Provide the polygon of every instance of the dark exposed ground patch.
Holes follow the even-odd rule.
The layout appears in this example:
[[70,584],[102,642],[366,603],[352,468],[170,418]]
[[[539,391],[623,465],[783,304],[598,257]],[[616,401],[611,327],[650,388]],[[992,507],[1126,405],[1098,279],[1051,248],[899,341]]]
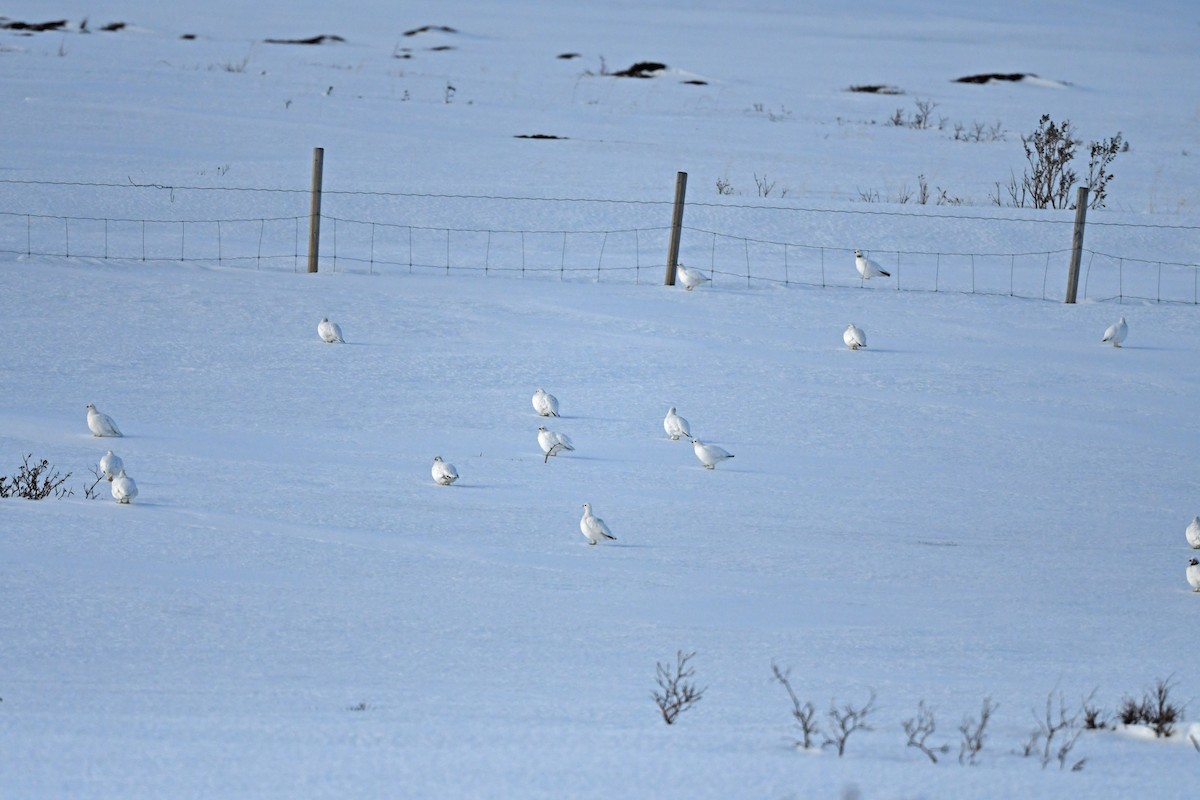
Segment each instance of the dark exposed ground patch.
[[564,53],[560,54],[555,58],[566,60],[578,58],[582,57],[580,54],[571,52],[573,53]]
[[519,134],[521,135],[514,135],[513,138],[524,139],[550,140],[564,140],[570,138],[562,136],[543,134]]
[[666,69],[666,65],[658,62],[650,62],[637,62],[627,69],[612,73],[613,76],[619,77],[649,78]]
[[300,45],[319,45],[328,42],[345,42],[344,38],[337,35],[319,35],[303,39],[264,39],[265,43],[277,44]]
[[186,41],[192,41],[197,39],[197,34],[183,34],[180,38]]
[[698,86],[708,85],[707,81],[699,79],[690,79],[681,82],[684,84],[693,85],[700,85]]
[[123,22],[113,22],[105,25],[100,30],[104,32],[114,32],[119,31],[127,27],[127,24]]
[[67,25],[68,20],[58,20],[39,23],[31,23],[20,21],[10,21],[6,19],[0,19],[0,28],[12,30],[31,32],[40,32],[60,30]]
[[1001,81],[1012,82],[1019,81],[1027,77],[1037,77],[1036,75],[1028,73],[986,73],[957,78],[954,82],[977,84],[985,84],[994,81]]
[[859,93],[864,93],[890,95],[900,95],[904,93],[900,88],[893,85],[885,84],[869,84],[865,85],[854,85],[849,87],[847,91]]
[[426,25],[421,27],[405,31],[402,35],[407,37],[430,32],[440,32],[453,34],[459,32],[455,29],[447,26]]
[[440,52],[449,51],[455,49],[453,46],[447,45],[443,45],[434,47],[428,49],[432,52]]

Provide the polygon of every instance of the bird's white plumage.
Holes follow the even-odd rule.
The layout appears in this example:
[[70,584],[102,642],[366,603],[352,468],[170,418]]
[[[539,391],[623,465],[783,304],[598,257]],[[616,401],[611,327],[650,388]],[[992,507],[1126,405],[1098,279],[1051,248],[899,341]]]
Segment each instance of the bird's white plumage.
[[615,541],[616,537],[612,535],[611,531],[603,519],[594,516],[590,503],[584,502],[583,507],[583,515],[580,521],[580,529],[582,533],[588,540],[589,545],[594,545],[603,540],[610,540]]
[[108,450],[101,458],[99,462],[99,471],[105,480],[112,482],[117,473],[123,471],[124,467],[123,460],[111,450]]
[[843,335],[844,344],[851,349],[855,350],[866,347],[866,337],[864,331],[851,323],[847,327]]
[[431,471],[433,479],[439,484],[444,486],[448,486],[456,481],[459,476],[454,466],[443,461],[440,456],[435,456]]
[[712,279],[695,269],[689,268],[680,263],[676,267],[676,274],[680,284],[688,291],[690,291],[704,283],[708,282]]
[[344,343],[343,335],[339,325],[331,321],[327,318],[322,318],[317,327],[317,331],[321,339],[327,343]]
[[663,422],[664,429],[671,440],[678,440],[682,437],[690,438],[690,427],[688,421],[677,413],[675,407],[670,407]]
[[1120,347],[1128,334],[1128,326],[1125,317],[1123,315],[1119,321],[1109,326],[1106,330],[1101,342],[1111,342],[1113,347]]
[[707,469],[714,469],[717,463],[735,456],[719,446],[704,444],[698,439],[692,439],[695,455]]
[[879,264],[863,255],[861,250],[856,249],[854,252],[856,268],[862,279],[868,280],[874,277],[890,277],[890,273],[882,269]]
[[1191,558],[1186,571],[1186,576],[1189,583],[1192,587],[1193,591],[1200,592],[1200,562],[1195,558]]
[[1193,549],[1200,549],[1200,516],[1196,516],[1188,526],[1185,532],[1187,542]]
[[120,504],[129,504],[131,500],[137,496],[138,492],[136,484],[132,478],[126,475],[124,469],[120,469],[117,473],[112,482],[111,490],[113,498]]
[[121,437],[123,435],[111,417],[97,410],[94,404],[87,404],[87,424],[93,435],[97,437]]
[[532,405],[535,410],[540,416],[555,417],[559,416],[559,402],[557,398],[543,389],[539,387],[534,394],[532,398]]
[[539,426],[537,438],[540,446],[547,459],[551,456],[557,456],[558,453],[564,450],[573,451],[575,448],[572,442],[568,436],[564,434],[549,430],[544,426]]

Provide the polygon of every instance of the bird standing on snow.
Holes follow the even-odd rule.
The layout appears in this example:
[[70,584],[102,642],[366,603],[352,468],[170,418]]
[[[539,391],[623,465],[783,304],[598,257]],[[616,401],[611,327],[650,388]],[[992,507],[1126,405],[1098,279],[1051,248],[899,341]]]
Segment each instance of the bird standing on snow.
[[126,475],[124,469],[120,469],[112,482],[111,492],[114,498],[120,504],[129,504],[131,500],[137,496],[138,490],[136,485],[133,479]]
[[689,424],[687,420],[676,413],[676,407],[670,407],[665,418],[663,423],[664,429],[671,440],[678,440],[682,437],[690,438]]
[[321,339],[327,343],[344,343],[343,335],[339,325],[331,321],[327,318],[322,318],[317,327],[317,331]]
[[101,458],[99,462],[99,470],[103,478],[112,483],[117,473],[121,472],[124,468],[123,461],[120,457],[114,454],[112,450],[108,450]]
[[866,339],[864,331],[851,323],[847,327],[843,335],[843,339],[845,343],[850,349],[855,350],[866,347]]
[[710,278],[697,270],[685,267],[682,263],[678,263],[676,273],[685,290],[690,291],[699,286],[711,280]]
[[455,482],[459,476],[454,466],[444,462],[441,456],[435,456],[431,471],[433,479],[439,484],[444,486],[448,486]]
[[590,503],[585,502],[582,506],[584,510],[580,523],[580,529],[582,533],[588,540],[589,545],[594,545],[603,540],[616,540],[604,520],[593,515]]
[[734,455],[723,449],[717,446],[703,444],[699,439],[692,439],[695,455],[707,469],[715,469],[715,465],[724,460],[735,457]]
[[94,437],[122,437],[123,435],[111,417],[97,410],[94,404],[87,404],[87,424]]
[[1190,546],[1195,549],[1200,549],[1200,516],[1196,516],[1189,525],[1185,532],[1187,541]]
[[854,251],[856,268],[864,281],[873,277],[890,277],[890,273],[882,269],[879,264],[872,260],[864,257],[861,250],[857,249]]
[[1200,562],[1195,558],[1191,558],[1186,573],[1187,580],[1195,592],[1200,592]]
[[1128,332],[1128,327],[1124,315],[1117,322],[1107,328],[1101,342],[1111,342],[1113,347],[1120,347],[1122,342],[1126,339]]
[[535,410],[540,416],[555,417],[559,416],[559,404],[558,400],[554,395],[547,393],[544,389],[539,387],[534,394],[532,398],[532,405]]
[[563,434],[551,431],[544,426],[539,426],[538,431],[538,441],[545,455],[543,463],[547,462],[549,457],[556,456],[561,451],[565,450],[572,451],[575,449],[569,437]]

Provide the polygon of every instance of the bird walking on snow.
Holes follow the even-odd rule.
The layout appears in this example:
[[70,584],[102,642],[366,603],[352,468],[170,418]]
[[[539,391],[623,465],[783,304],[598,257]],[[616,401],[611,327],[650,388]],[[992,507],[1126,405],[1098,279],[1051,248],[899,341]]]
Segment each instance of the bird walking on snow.
[[534,394],[532,398],[532,404],[534,409],[540,416],[553,417],[559,417],[559,402],[557,398],[543,389],[539,387]]
[[707,445],[696,439],[692,439],[695,455],[707,469],[715,469],[716,464],[727,459],[733,458],[735,456],[717,445]]
[[538,426],[538,441],[544,453],[544,463],[548,462],[548,457],[555,456],[561,451],[573,451],[575,448],[569,437],[563,434],[551,431],[544,426]]
[[678,440],[682,437],[686,437],[690,439],[690,433],[688,420],[677,414],[675,407],[670,407],[663,422],[664,429],[671,440]]
[[1190,560],[1186,573],[1187,580],[1195,592],[1200,592],[1200,560],[1193,557]]
[[443,486],[448,486],[455,482],[459,476],[454,466],[443,461],[442,456],[435,456],[431,471],[434,481]]
[[122,437],[123,435],[111,417],[97,410],[94,404],[87,404],[87,424],[94,437]]
[[99,470],[103,478],[109,482],[113,481],[117,473],[121,472],[124,468],[123,460],[111,450],[108,450],[101,458],[99,462]]
[[132,478],[127,476],[123,468],[118,471],[112,482],[111,490],[113,498],[120,504],[129,504],[131,500],[137,496],[138,492],[136,484]]
[[861,250],[857,249],[854,252],[856,268],[862,279],[867,280],[873,277],[890,277],[890,273],[882,269],[879,264],[868,258],[864,257]]
[[677,264],[676,274],[686,291],[691,291],[698,286],[711,281],[709,277],[697,270],[685,267],[681,262]]
[[864,331],[851,323],[847,327],[843,335],[844,342],[850,349],[855,350],[866,347],[866,339]]
[[1185,533],[1188,544],[1195,549],[1200,549],[1200,516],[1196,516],[1187,527]]
[[322,318],[317,327],[317,331],[321,339],[327,343],[344,343],[343,335],[339,325],[335,322],[331,322],[328,318]]
[[603,540],[616,540],[604,520],[593,515],[590,503],[585,502],[582,506],[584,511],[580,523],[580,529],[582,533],[588,540],[589,545],[594,545]]
[[1111,342],[1113,347],[1120,347],[1122,342],[1126,339],[1128,332],[1128,326],[1125,317],[1123,316],[1115,323],[1107,328],[1101,342]]

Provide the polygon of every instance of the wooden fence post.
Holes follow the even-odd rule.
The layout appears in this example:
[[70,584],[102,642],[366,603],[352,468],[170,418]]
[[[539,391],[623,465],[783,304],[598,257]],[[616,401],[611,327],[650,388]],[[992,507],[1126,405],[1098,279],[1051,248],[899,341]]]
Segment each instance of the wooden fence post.
[[1076,300],[1079,274],[1082,252],[1089,188],[1081,185],[1078,189],[1071,254],[1065,300],[1065,304],[1074,304]]
[[664,285],[671,286],[675,285],[676,271],[681,233],[687,180],[687,172],[677,172],[677,178],[670,241]]
[[321,201],[323,166],[323,148],[317,147],[313,152],[312,182],[310,216],[310,227],[308,251],[308,273],[318,273],[320,234]]

